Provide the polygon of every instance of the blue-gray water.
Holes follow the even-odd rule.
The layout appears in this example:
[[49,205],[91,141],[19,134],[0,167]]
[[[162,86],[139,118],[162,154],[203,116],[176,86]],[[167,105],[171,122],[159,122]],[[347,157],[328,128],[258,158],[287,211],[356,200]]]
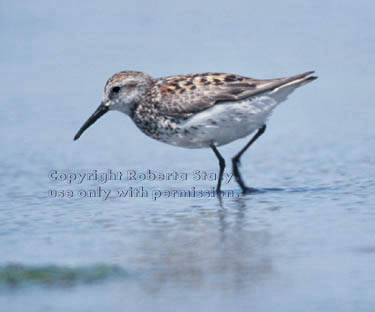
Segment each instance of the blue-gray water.
[[[0,182],[0,311],[62,311],[240,311],[373,311],[375,282],[375,152],[374,25],[372,1],[228,1],[194,1],[186,3],[175,1],[93,1],[84,3],[72,1],[33,1],[1,2],[0,7],[1,126]],[[315,69],[320,79],[299,89],[273,113],[266,132],[242,158],[242,170],[247,183],[253,187],[276,190],[240,197],[234,180],[222,187],[235,192],[235,198],[225,198],[222,204],[215,198],[177,198],[162,196],[155,201],[151,196],[143,198],[78,198],[79,191],[101,188],[115,190],[142,186],[150,193],[163,190],[211,189],[216,181],[193,181],[191,173],[195,170],[217,173],[217,160],[211,151],[174,148],[152,140],[141,134],[127,117],[118,113],[107,114],[74,143],[72,139],[77,130],[99,104],[106,79],[115,72],[127,69],[141,70],[157,76],[206,71],[229,72],[261,78],[285,76]],[[49,174],[53,169],[62,172],[104,172],[109,170],[126,172],[130,170],[190,173],[187,181],[85,181],[81,184],[50,180]],[[230,165],[230,159],[247,141],[243,139],[221,149]],[[74,198],[50,198],[48,190],[72,190]]]

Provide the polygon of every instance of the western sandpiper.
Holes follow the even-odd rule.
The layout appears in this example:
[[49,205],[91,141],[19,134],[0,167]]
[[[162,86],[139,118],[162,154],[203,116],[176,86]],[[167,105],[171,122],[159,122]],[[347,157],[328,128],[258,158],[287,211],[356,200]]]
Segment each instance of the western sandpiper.
[[246,186],[241,176],[239,169],[240,158],[247,149],[265,132],[267,119],[273,110],[280,102],[284,101],[293,90],[317,78],[311,75],[313,71],[289,77],[264,80],[260,80],[233,74],[219,73],[204,73],[155,78],[143,72],[131,71],[122,71],[109,78],[104,89],[104,94],[101,104],[75,135],[74,140],[78,139],[87,128],[108,111],[115,110],[122,112],[129,116],[141,131],[147,135],[159,141],[173,145],[188,148],[211,148],[219,161],[219,176],[216,189],[220,195],[225,162],[217,147],[227,144],[235,140],[245,137],[258,130],[251,139],[232,159],[233,175],[244,193],[251,192],[255,190]]

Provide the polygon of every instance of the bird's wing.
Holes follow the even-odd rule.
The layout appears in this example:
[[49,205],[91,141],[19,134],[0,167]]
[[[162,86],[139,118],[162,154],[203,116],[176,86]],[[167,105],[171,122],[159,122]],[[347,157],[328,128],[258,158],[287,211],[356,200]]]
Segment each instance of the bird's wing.
[[188,75],[174,76],[156,79],[153,87],[151,93],[154,103],[162,114],[173,116],[187,116],[191,114],[196,113],[211,107],[216,104],[231,101],[239,100],[251,97],[277,88],[292,81],[301,79],[313,73],[312,71],[301,74],[285,78],[281,78],[265,80],[259,80],[232,74],[218,73],[207,73]]

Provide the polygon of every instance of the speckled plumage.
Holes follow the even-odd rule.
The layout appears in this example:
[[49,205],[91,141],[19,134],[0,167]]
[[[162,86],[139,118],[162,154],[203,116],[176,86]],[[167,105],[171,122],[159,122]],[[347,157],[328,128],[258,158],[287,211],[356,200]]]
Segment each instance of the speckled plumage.
[[[140,72],[124,71],[113,75],[107,82],[105,89],[108,92],[120,83],[133,78],[136,80],[140,78],[148,82],[146,91],[137,103],[132,106],[129,115],[140,129],[147,135],[157,140],[167,143],[184,147],[193,148],[209,147],[212,143],[218,146],[228,143],[232,140],[246,136],[256,129],[260,125],[253,120],[254,127],[249,127],[245,125],[246,131],[238,136],[232,135],[226,140],[217,140],[203,137],[207,127],[220,129],[225,124],[236,126],[235,118],[239,116],[246,123],[246,108],[237,113],[232,110],[233,120],[226,120],[224,111],[222,117],[213,119],[207,118],[206,125],[202,120],[202,124],[196,123],[189,126],[189,119],[220,104],[229,108],[233,105],[240,107],[240,103],[247,105],[249,117],[256,114],[256,109],[261,113],[258,103],[254,100],[259,99],[259,95],[273,90],[294,81],[306,82],[312,80],[311,76],[307,78],[312,72],[285,78],[265,80],[259,80],[232,74],[218,73],[206,73],[172,76],[153,79],[148,75]],[[274,107],[276,103],[266,103],[263,108]],[[266,110],[269,114],[272,109]],[[213,129],[208,129],[211,134]],[[242,122],[239,126],[243,128]]]
[[[110,110],[118,110],[128,115],[142,132],[155,139],[172,145],[190,148],[201,148],[208,147],[212,148],[219,159],[221,170],[223,161],[216,147],[247,136],[259,128],[255,140],[264,132],[267,119],[278,104],[286,99],[289,94],[296,88],[316,79],[310,72],[284,78],[261,80],[233,74],[219,73],[204,73],[155,78],[143,72],[131,71],[122,71],[109,78],[104,89],[104,94],[101,105],[81,128],[75,136],[75,141],[92,124],[105,113]],[[237,162],[242,154],[252,142],[252,141],[235,157]],[[244,190],[237,168],[236,179]],[[220,182],[217,189],[220,190]]]

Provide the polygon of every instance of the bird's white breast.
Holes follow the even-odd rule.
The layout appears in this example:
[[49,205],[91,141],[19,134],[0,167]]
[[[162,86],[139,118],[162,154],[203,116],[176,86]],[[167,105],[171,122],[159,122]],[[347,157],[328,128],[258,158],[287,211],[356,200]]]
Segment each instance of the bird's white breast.
[[233,141],[247,136],[257,129],[263,126],[273,109],[279,103],[274,98],[266,95],[234,102],[226,102],[222,104],[218,104],[208,109],[194,115],[183,123],[179,125],[180,131],[167,138],[164,142],[174,145],[189,148],[199,148],[208,147],[212,144],[219,146],[229,143]]

